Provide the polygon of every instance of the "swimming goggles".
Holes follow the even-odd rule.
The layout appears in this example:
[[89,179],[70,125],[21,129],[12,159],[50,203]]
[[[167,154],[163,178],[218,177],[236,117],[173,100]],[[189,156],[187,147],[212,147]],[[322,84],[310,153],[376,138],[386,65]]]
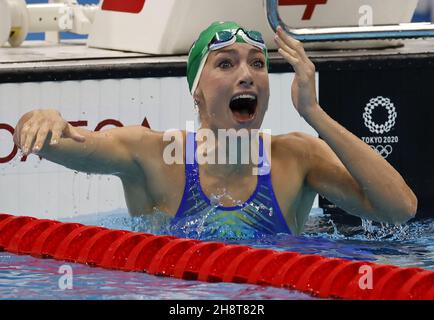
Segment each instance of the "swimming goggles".
[[234,31],[226,30],[217,32],[209,44],[208,48],[211,51],[217,50],[230,45],[236,42],[236,37],[237,35],[241,36],[244,41],[263,50],[266,49],[266,46],[261,33],[257,31],[247,31],[242,28],[239,28]]

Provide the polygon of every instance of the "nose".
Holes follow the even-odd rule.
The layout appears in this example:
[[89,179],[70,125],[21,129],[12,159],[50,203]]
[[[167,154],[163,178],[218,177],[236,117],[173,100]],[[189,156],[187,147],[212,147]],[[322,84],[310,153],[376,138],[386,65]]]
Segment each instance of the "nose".
[[243,87],[251,87],[254,83],[253,77],[251,72],[249,68],[246,64],[242,64],[240,67],[240,72],[239,85]]
[[253,85],[253,80],[240,80],[239,84],[244,87],[249,87]]

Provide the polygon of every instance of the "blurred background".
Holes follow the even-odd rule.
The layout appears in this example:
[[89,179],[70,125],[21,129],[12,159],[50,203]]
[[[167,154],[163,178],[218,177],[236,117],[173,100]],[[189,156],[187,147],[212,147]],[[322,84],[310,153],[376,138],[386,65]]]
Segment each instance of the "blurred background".
[[419,3],[413,19],[414,22],[428,22],[426,21],[433,22],[434,20],[434,0],[419,0]]
[[[87,34],[86,36],[80,35],[64,32],[61,33],[61,38],[64,39],[87,39]],[[27,40],[44,40],[45,34],[43,33],[29,33],[26,39]],[[84,5],[87,4],[97,4],[101,1],[99,0],[78,0],[77,2]],[[43,3],[47,3],[50,1],[46,0],[26,0],[26,3],[31,4]]]
[[[417,9],[413,18],[413,22],[434,22],[434,0],[419,0],[419,3]],[[28,35],[27,40],[44,40],[44,33],[32,33]],[[61,33],[61,38],[65,39],[72,38],[76,39],[79,38],[87,38],[87,36],[83,36],[67,33]],[[83,4],[98,4],[100,0],[78,0],[78,3]],[[26,0],[27,3],[48,3],[48,0]],[[346,1],[348,0],[341,0]]]

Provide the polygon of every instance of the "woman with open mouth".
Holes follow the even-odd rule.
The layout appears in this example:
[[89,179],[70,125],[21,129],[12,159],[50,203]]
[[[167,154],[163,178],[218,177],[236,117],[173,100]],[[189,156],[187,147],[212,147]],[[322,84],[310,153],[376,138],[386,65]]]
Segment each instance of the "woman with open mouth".
[[[156,208],[174,217],[171,223],[187,237],[204,238],[248,238],[271,234],[284,233],[301,234],[315,197],[318,193],[349,213],[367,219],[400,224],[415,216],[417,207],[417,198],[399,173],[386,161],[366,144],[328,116],[317,102],[315,86],[315,67],[306,54],[301,43],[278,30],[275,37],[281,55],[291,65],[296,73],[291,89],[293,103],[299,114],[318,132],[322,139],[300,133],[292,133],[276,136],[264,133],[252,134],[260,129],[268,106],[269,97],[268,52],[260,33],[246,29],[233,22],[215,22],[202,32],[190,50],[187,68],[187,77],[189,88],[198,109],[201,128],[196,132],[181,131],[182,140],[166,141],[163,132],[156,132],[141,126],[131,126],[95,132],[73,127],[55,110],[35,110],[24,115],[17,124],[13,140],[26,154],[35,153],[49,160],[82,172],[116,175],[122,180],[129,212],[133,215],[152,214]],[[184,150],[182,163],[169,163],[165,157],[168,146],[174,145],[176,150]],[[235,136],[236,159],[229,157],[230,145],[226,142]],[[212,153],[218,161],[199,161],[211,157]],[[243,148],[243,139],[248,139],[249,148]],[[211,145],[209,135],[216,137]]]

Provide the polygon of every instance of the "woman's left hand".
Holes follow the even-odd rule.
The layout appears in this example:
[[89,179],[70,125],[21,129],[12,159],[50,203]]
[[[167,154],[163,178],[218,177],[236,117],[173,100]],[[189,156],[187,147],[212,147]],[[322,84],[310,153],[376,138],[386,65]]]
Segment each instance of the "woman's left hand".
[[315,83],[315,66],[307,56],[301,42],[291,37],[284,32],[281,27],[278,27],[277,32],[275,37],[275,41],[279,48],[278,51],[286,61],[290,63],[294,69],[296,74],[292,86],[291,91],[293,103],[295,107],[301,116],[305,117],[318,106]]

